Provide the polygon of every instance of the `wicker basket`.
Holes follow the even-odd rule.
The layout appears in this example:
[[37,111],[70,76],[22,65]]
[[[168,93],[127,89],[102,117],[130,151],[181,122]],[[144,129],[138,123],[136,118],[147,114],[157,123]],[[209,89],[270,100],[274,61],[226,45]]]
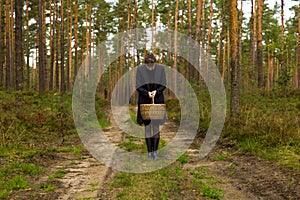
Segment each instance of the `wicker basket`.
[[154,104],[154,96],[152,99],[152,104],[141,104],[140,107],[141,113],[143,120],[160,120],[164,118],[166,110],[166,105],[164,104]]

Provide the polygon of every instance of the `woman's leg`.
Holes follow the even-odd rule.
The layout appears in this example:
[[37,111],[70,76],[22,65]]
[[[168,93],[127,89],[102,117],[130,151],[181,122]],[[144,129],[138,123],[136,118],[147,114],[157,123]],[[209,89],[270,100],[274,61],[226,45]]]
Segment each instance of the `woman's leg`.
[[147,124],[149,125],[145,125],[145,139],[147,147],[148,155],[148,157],[152,157],[153,147],[153,142],[151,137],[152,135],[151,130],[152,132],[151,128],[151,124]]
[[159,144],[160,139],[159,124],[155,124],[152,126],[153,134],[153,135],[151,139],[152,139],[153,151],[153,155],[154,159],[158,159],[157,152]]

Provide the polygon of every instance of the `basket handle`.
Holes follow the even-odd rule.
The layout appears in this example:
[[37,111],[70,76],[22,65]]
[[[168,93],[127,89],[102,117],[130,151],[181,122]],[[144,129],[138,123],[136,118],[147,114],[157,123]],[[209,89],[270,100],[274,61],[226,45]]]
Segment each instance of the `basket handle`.
[[154,95],[152,98],[152,104],[154,104]]

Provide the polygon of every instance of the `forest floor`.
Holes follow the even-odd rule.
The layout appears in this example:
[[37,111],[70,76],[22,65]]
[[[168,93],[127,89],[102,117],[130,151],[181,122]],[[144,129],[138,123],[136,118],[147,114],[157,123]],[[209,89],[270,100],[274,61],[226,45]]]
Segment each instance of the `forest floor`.
[[[291,199],[300,199],[300,173],[296,170],[282,167],[253,155],[241,152],[230,142],[218,144],[206,158],[200,160],[198,157],[199,146],[201,143],[201,139],[196,139],[186,154],[186,160],[182,161],[177,161],[169,166],[165,170],[171,169],[177,166],[180,172],[170,175],[166,180],[171,179],[175,179],[175,184],[165,187],[157,186],[159,180],[155,180],[143,182],[138,177],[148,177],[157,173],[138,174],[132,175],[127,173],[119,172],[105,166],[91,156],[84,148],[79,138],[74,138],[67,141],[69,145],[74,147],[72,151],[68,151],[50,152],[42,155],[33,162],[44,165],[46,172],[30,181],[34,183],[32,187],[21,190],[9,196],[12,199],[59,199],[63,200],[74,199],[145,199],[142,193],[150,194],[146,199],[212,199],[247,200],[264,199],[268,200]],[[118,144],[122,143],[126,138],[124,134],[112,119],[110,127],[104,129],[105,134],[113,143]],[[161,139],[166,145],[173,138],[177,129],[176,122],[168,121],[162,129]],[[150,192],[146,193],[143,184],[150,184]],[[127,180],[132,180],[133,184],[121,183],[123,177],[125,182]],[[209,186],[203,187],[210,190],[197,190],[205,184]],[[203,180],[200,185],[195,184],[199,179]],[[196,177],[194,171],[202,171]],[[182,181],[178,182],[178,176],[183,177]],[[161,188],[159,192],[155,191],[155,188]],[[135,141],[137,145],[143,140]],[[162,176],[159,171],[157,175]]]

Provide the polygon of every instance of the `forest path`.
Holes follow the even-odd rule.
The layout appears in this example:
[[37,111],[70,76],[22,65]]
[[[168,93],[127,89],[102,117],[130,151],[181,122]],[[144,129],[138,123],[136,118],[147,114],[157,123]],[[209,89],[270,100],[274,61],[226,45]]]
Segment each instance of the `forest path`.
[[[263,199],[267,200],[300,199],[300,174],[295,171],[280,167],[270,162],[258,158],[252,155],[242,153],[235,148],[233,144],[220,144],[215,147],[205,159],[198,159],[199,148],[199,144],[193,144],[187,152],[189,159],[188,163],[184,164],[184,167],[192,169],[199,167],[205,168],[207,175],[212,176],[221,181],[218,186],[224,191],[223,199],[234,200],[250,200]],[[55,199],[67,200],[80,199],[114,199],[107,186],[110,182],[116,172],[110,168],[107,167],[88,154],[83,157],[78,157],[74,159],[73,155],[66,154],[57,165],[48,167],[53,173],[62,168],[66,173],[62,178],[56,179],[58,188],[55,191],[56,195],[51,198]],[[124,141],[125,135],[115,122],[112,117],[110,127],[103,129],[104,133],[112,143],[118,144]],[[161,137],[167,144],[175,135],[178,128],[175,122],[168,121],[163,127]],[[119,118],[124,112],[124,108],[120,108]]]

